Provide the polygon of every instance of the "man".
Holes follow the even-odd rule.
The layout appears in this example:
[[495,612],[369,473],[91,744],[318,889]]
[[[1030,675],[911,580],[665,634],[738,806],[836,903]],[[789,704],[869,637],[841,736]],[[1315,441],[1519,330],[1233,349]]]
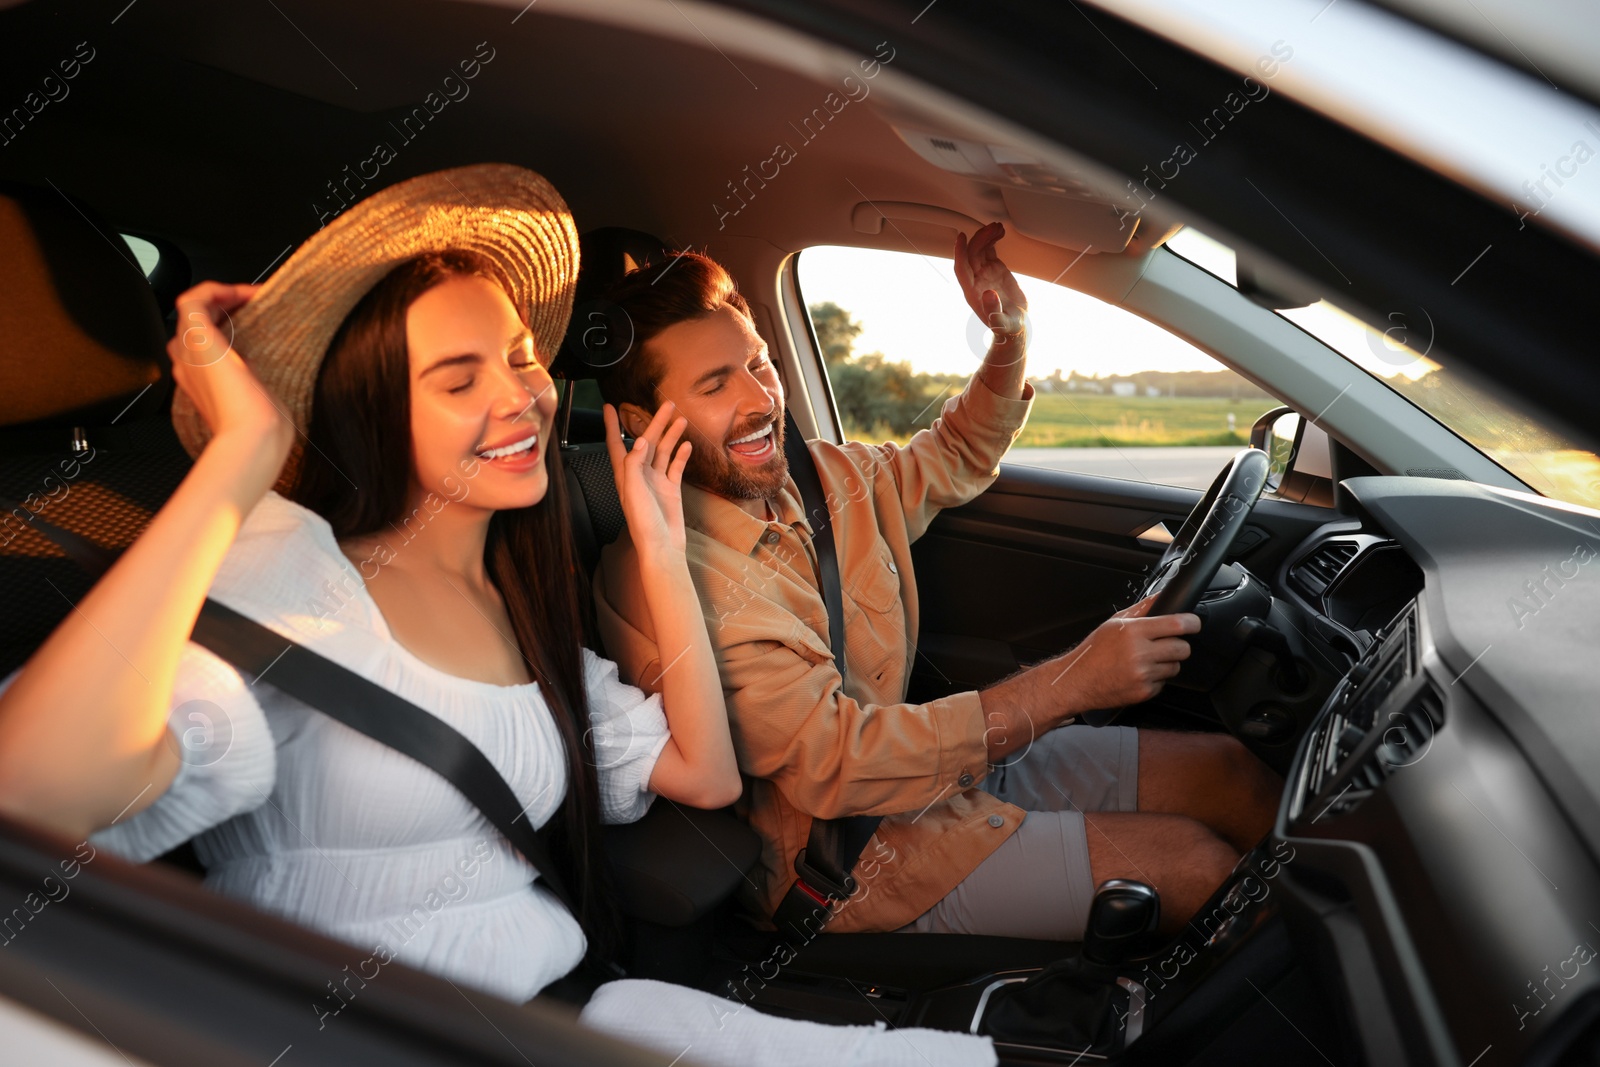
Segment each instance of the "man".
[[[908,446],[815,442],[809,446],[828,500],[844,593],[845,675],[835,667],[808,519],[784,458],[783,387],[741,295],[720,265],[692,252],[629,274],[609,296],[633,321],[635,347],[600,383],[631,433],[644,429],[657,405],[670,400],[688,420],[693,451],[683,485],[690,565],[721,670],[740,767],[749,778],[743,809],[765,844],[757,905],[769,916],[795,885],[794,862],[815,818],[885,815],[855,870],[858,890],[834,915],[829,930],[963,932],[1069,940],[1081,939],[1094,886],[1109,878],[1139,879],[1159,889],[1165,930],[1179,928],[1270,826],[1280,782],[1240,744],[1228,736],[1062,725],[1083,711],[1134,704],[1154,696],[1190,653],[1183,635],[1199,630],[1196,615],[1144,617],[1145,603],[1116,614],[1074,649],[985,689],[914,705],[903,702],[917,637],[917,593],[909,547],[941,509],[965,503],[991,484],[1033,398],[1025,376],[1026,298],[993,247],[1005,231],[994,223],[955,241],[955,274],[969,306],[994,332],[978,374]],[[672,664],[659,663],[627,534],[605,551],[596,580],[597,611],[606,648],[632,682],[652,690]]]

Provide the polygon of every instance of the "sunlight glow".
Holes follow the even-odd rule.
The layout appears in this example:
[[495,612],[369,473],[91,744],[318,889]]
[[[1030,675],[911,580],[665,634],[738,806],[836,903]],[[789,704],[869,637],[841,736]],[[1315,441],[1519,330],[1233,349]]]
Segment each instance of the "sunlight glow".
[[[798,269],[801,291],[808,305],[832,300],[865,327],[853,346],[857,355],[880,352],[892,360],[909,362],[919,372],[970,374],[976,370],[987,347],[987,332],[965,302],[949,259],[889,251],[821,245],[802,252]],[[1032,332],[1027,356],[1030,377],[1046,377],[1059,368],[1062,375],[1110,376],[1149,371],[1222,370],[1222,365],[1208,354],[1163,329],[1123,309],[1042,279],[1018,276],[1029,305]]]

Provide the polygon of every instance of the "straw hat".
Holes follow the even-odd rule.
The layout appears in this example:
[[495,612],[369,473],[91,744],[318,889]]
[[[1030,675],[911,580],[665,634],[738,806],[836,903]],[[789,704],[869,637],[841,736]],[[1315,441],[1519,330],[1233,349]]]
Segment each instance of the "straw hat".
[[[532,170],[506,164],[481,164],[427,174],[390,186],[355,204],[307,240],[276,270],[252,300],[232,314],[233,344],[304,435],[309,425],[313,388],[322,360],[340,324],[365,294],[395,266],[420,254],[451,249],[474,250],[496,261],[512,285],[511,299],[527,322],[544,359],[552,359],[558,351],[570,317],[579,265],[578,234],[565,202],[550,183]],[[211,435],[189,397],[180,389],[174,399],[171,418],[186,451],[197,457]],[[301,444],[294,446],[279,487],[290,484],[298,470]]]

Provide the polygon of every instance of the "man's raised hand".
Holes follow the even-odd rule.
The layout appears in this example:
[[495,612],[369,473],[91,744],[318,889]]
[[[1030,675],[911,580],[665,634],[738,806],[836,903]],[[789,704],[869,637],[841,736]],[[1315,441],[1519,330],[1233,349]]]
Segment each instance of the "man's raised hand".
[[969,241],[964,233],[957,232],[954,259],[955,273],[968,305],[984,324],[992,330],[995,344],[1004,344],[1022,333],[1026,324],[1027,300],[1014,275],[998,256],[995,245],[1006,233],[1002,223],[990,223],[978,229]]

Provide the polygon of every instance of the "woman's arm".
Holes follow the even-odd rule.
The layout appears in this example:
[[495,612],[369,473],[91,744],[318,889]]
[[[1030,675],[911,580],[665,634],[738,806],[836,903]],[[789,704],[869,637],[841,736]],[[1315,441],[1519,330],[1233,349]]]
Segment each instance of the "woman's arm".
[[193,400],[215,434],[187,476],[136,541],[26,663],[19,677],[0,697],[0,811],[78,837],[147,807],[169,787],[179,765],[177,749],[167,742],[167,723],[179,659],[212,581],[245,516],[276,481],[295,431],[215,323],[249,299],[256,288],[207,282],[178,297],[179,331],[169,344],[175,381]]
[[732,745],[721,683],[697,596],[688,571],[680,484],[692,445],[679,441],[687,425],[669,402],[663,405],[631,451],[625,451],[615,410],[608,404],[604,409],[608,446],[631,537],[638,551],[641,581],[660,655],[662,676],[650,686],[659,690],[672,735],[650,774],[649,789],[662,796],[703,808],[725,807],[740,796],[742,785]]

